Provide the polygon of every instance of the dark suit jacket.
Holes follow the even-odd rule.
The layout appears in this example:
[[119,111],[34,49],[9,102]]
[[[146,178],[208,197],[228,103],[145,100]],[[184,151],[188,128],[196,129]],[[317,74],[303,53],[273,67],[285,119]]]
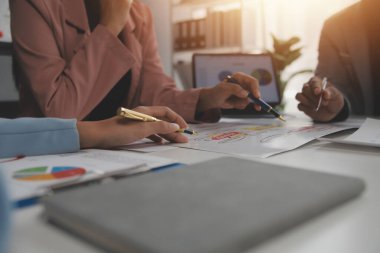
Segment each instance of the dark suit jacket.
[[346,99],[349,103],[350,110],[352,114],[365,114],[369,115],[373,114],[373,93],[368,45],[368,41],[362,13],[361,4],[357,3],[349,7],[328,19],[325,23],[321,35],[319,49],[319,60],[316,72],[316,75],[322,77],[328,77],[329,81],[335,84],[340,91],[345,95]]

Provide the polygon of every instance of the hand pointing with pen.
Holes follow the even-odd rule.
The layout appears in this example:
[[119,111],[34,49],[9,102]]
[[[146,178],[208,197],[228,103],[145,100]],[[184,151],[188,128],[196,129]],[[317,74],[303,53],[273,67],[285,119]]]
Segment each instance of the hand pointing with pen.
[[[335,118],[342,109],[344,105],[344,98],[341,92],[337,89],[334,86],[331,82],[327,82],[327,85],[325,89],[323,89],[323,81],[318,77],[313,77],[310,81],[303,86],[302,92],[296,94],[296,98],[299,102],[298,109],[303,112],[314,120],[323,122],[327,122]],[[321,105],[318,107],[319,103]]]
[[[201,112],[206,111],[210,109],[234,109],[232,108],[240,109],[244,109],[251,102],[248,96],[250,92],[254,97],[259,98],[261,97],[260,90],[260,86],[258,81],[254,78],[246,74],[238,72],[231,76],[238,82],[234,83],[231,83],[224,81],[215,86],[211,88],[205,88],[201,90],[199,101],[197,107],[197,111]],[[261,110],[260,105],[255,105],[255,109],[259,111]]]

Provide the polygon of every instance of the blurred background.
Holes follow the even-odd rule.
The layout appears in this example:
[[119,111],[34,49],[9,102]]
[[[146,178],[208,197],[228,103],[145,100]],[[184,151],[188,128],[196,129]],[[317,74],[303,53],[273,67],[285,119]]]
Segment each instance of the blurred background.
[[[281,73],[281,79],[285,81],[294,73],[304,70],[314,70],[317,64],[319,36],[324,22],[327,18],[359,0],[321,0],[317,1],[309,0],[166,0],[144,0],[152,9],[156,19],[156,29],[161,53],[166,71],[174,76],[179,86],[187,88],[192,86],[191,60],[193,53],[248,53],[273,52],[273,35],[282,42],[295,37],[300,41],[291,46],[294,51],[301,48],[300,53]],[[286,111],[292,113],[297,112],[294,96],[301,88],[304,83],[311,77],[313,73],[307,72],[296,76],[289,81],[283,95],[283,100],[286,105]],[[170,26],[170,31],[166,30]]]

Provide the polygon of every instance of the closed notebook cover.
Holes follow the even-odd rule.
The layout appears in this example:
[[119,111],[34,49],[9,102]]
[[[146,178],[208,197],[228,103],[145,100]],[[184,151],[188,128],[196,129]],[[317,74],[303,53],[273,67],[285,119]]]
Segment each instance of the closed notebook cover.
[[179,169],[141,175],[110,183],[66,192],[49,197],[44,200],[46,216],[53,222],[71,232],[94,243],[110,252],[204,253],[230,253],[246,251],[261,242],[325,211],[359,195],[364,190],[364,183],[360,179],[255,162],[236,158],[225,157],[193,165]]

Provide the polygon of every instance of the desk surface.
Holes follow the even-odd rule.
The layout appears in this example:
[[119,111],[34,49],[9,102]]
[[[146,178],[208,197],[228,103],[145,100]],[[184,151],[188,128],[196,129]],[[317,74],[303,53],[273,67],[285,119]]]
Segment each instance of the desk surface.
[[[366,189],[362,196],[348,203],[291,230],[284,234],[262,244],[251,251],[255,253],[267,253],[280,252],[299,253],[334,252],[355,253],[359,252],[376,253],[380,251],[380,226],[378,219],[380,212],[380,148],[347,146],[315,141],[299,149],[264,159],[258,160],[275,164],[286,165],[303,169],[328,172],[359,177],[366,181]],[[41,215],[43,210],[42,206],[38,205],[33,207],[21,210],[15,212],[13,218],[13,227],[11,253],[25,252],[34,253],[64,253],[68,252],[85,253],[104,252],[46,223]],[[169,158],[188,164],[208,160],[222,156],[222,154],[194,150],[178,149],[171,149],[152,154]]]

